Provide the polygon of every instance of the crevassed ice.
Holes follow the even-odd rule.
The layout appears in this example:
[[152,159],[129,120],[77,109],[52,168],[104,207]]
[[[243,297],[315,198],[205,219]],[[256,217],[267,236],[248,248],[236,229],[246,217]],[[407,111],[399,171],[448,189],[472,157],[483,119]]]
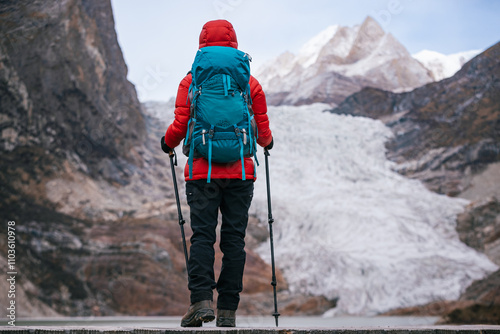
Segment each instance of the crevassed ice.
[[[271,107],[268,112],[275,141],[274,147],[270,152],[271,189],[274,219],[276,265],[283,271],[292,291],[325,296],[329,298],[339,297],[337,313],[370,315],[396,308],[424,304],[432,301],[457,299],[462,291],[474,280],[480,279],[498,268],[487,257],[461,243],[455,230],[455,217],[465,208],[466,200],[439,195],[428,190],[418,181],[405,178],[391,169],[392,163],[386,160],[384,144],[393,134],[382,122],[366,118],[330,114],[323,111],[328,105],[313,105],[297,107]],[[251,211],[267,223],[266,185],[263,153],[259,150],[260,165]],[[262,244],[258,252],[270,261],[269,242]]]

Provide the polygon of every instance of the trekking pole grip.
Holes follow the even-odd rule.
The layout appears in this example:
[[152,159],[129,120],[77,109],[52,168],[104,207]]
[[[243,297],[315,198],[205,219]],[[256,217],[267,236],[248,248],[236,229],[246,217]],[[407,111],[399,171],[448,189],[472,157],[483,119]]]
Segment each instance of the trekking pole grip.
[[173,148],[170,152],[169,150],[169,157],[171,161],[171,164],[173,164],[173,166],[177,166],[177,158],[176,153],[174,149]]

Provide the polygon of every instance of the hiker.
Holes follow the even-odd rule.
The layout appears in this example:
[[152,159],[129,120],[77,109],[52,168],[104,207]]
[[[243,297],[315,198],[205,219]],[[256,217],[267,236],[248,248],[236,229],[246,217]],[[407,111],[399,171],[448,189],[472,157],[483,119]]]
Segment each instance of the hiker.
[[[235,314],[239,304],[246,254],[244,248],[245,244],[244,240],[248,221],[248,212],[252,199],[254,187],[253,183],[256,179],[254,162],[249,153],[255,152],[255,143],[269,150],[273,147],[273,139],[269,124],[265,95],[260,84],[254,77],[250,76],[248,67],[247,83],[240,87],[240,94],[235,90],[237,78],[223,77],[224,90],[221,96],[237,98],[241,99],[246,96],[243,91],[248,87],[249,106],[243,102],[237,104],[253,117],[256,130],[249,126],[238,129],[236,125],[230,129],[237,134],[236,146],[246,149],[247,154],[239,153],[234,162],[217,162],[211,148],[216,146],[213,126],[209,132],[203,131],[196,140],[194,136],[200,121],[192,121],[193,113],[211,113],[201,102],[204,97],[201,88],[191,86],[195,72],[189,72],[180,83],[175,104],[175,118],[161,139],[161,146],[163,151],[170,154],[185,138],[183,152],[189,151],[189,158],[184,171],[185,176],[187,201],[190,207],[190,221],[192,232],[188,270],[188,287],[190,291],[190,307],[181,322],[181,327],[200,327],[203,322],[214,321],[215,315],[212,304],[214,287],[218,291],[216,325],[222,327],[235,327]],[[236,51],[244,60],[248,55],[237,50],[238,44],[236,34],[232,24],[225,20],[208,21],[203,27],[199,39],[199,53],[211,50],[228,54]],[[216,232],[219,209],[222,215],[222,222],[220,236],[220,248],[223,254],[221,273],[215,282],[214,267]],[[208,147],[209,157],[200,156],[201,149]],[[193,149],[197,139],[199,149]],[[196,71],[200,66],[193,66],[192,71]],[[195,109],[193,101],[198,101]]]

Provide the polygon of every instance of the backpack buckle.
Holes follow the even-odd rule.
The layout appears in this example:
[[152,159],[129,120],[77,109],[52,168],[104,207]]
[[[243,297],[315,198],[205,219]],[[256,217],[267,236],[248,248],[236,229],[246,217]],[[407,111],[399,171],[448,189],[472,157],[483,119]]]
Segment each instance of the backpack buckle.
[[203,129],[202,132],[202,142],[204,146],[206,144],[205,135],[207,132],[207,130]]
[[214,135],[214,129],[212,128],[208,131],[208,135],[210,139],[213,139]]
[[235,133],[238,138],[242,135],[240,134],[243,133],[243,144],[246,145],[247,141],[247,134],[245,128],[241,129],[235,126]]
[[243,134],[243,144],[246,145],[247,143],[247,134],[245,129],[242,129],[241,131]]

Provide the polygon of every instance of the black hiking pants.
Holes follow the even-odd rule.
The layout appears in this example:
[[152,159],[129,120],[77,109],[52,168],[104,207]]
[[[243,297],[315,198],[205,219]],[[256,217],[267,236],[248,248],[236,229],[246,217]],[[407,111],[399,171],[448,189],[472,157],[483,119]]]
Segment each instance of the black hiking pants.
[[[207,300],[213,300],[213,289],[216,288],[218,293],[217,308],[227,310],[236,310],[240,299],[239,295],[242,290],[242,280],[246,256],[244,240],[248,221],[248,211],[252,200],[254,187],[253,180],[227,179],[212,179],[210,183],[205,180],[186,181],[186,188],[187,200],[190,207],[191,228],[193,232],[191,239],[189,262],[189,278],[188,287],[191,293],[191,303]],[[222,215],[222,222],[220,232],[220,248],[223,254],[221,271],[217,281],[215,281],[214,269],[216,234],[216,228],[218,224],[218,213],[219,209]]]

